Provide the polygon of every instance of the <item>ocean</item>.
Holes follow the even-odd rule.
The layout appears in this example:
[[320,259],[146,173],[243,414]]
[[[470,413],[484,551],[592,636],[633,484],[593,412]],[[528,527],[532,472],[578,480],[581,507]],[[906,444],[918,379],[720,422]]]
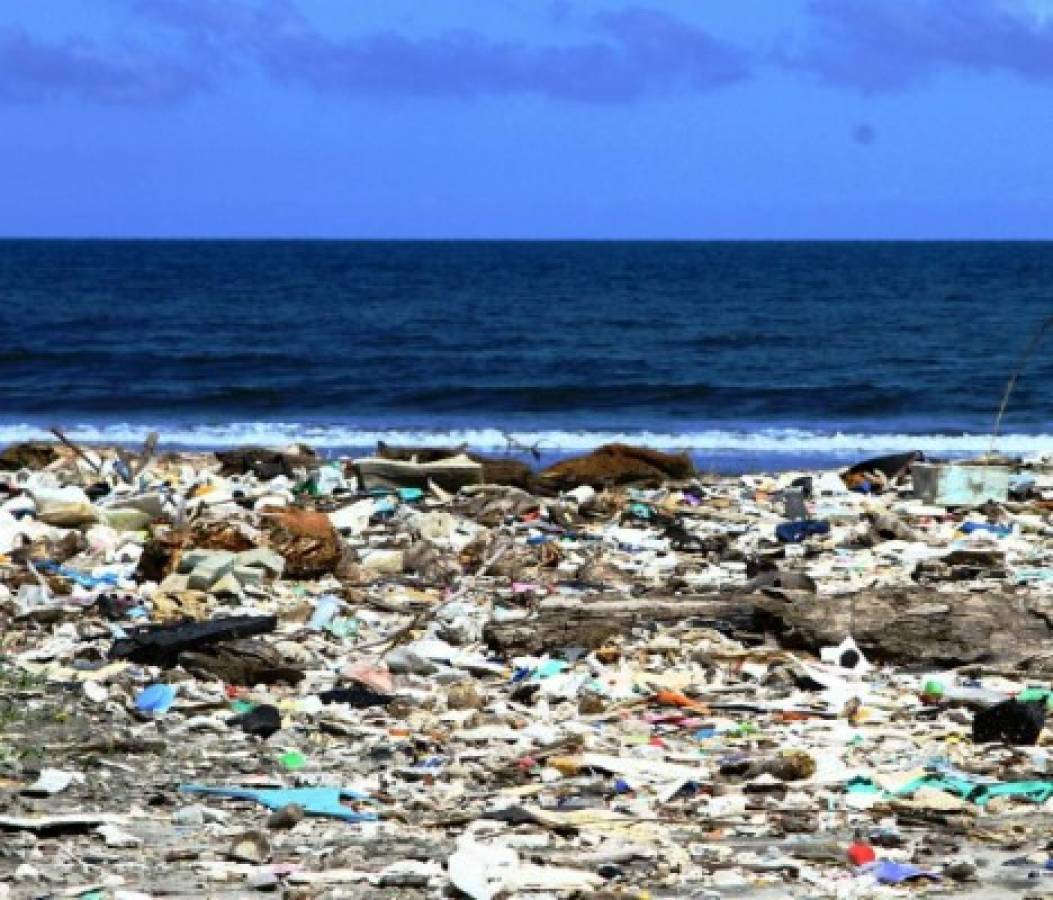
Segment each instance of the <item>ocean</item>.
[[[214,447],[304,440],[326,453],[353,452],[383,440],[403,444],[460,444],[503,453],[510,445],[535,447],[548,459],[614,439],[691,451],[703,468],[726,472],[838,464],[886,452],[920,448],[930,455],[961,456],[985,452],[1005,383],[1037,325],[1053,313],[1053,243],[395,242],[287,241],[49,241],[0,241],[0,443],[41,436],[58,424],[77,440],[134,443],[156,429],[167,447]],[[1008,408],[998,449],[1011,454],[1053,453],[1053,335],[1027,364]]]

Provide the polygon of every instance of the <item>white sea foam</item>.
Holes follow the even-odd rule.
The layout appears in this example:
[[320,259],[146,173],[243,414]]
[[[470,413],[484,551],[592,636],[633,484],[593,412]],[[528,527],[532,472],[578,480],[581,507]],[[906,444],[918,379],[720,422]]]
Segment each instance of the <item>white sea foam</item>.
[[[377,429],[308,423],[240,422],[218,425],[178,425],[125,423],[69,425],[64,432],[74,440],[87,443],[140,443],[151,429],[161,432],[162,444],[202,448],[221,448],[248,444],[281,445],[299,440],[321,449],[359,448],[371,447],[379,440],[401,445],[466,445],[479,450],[502,450],[509,447],[505,435],[510,433],[521,446],[537,446],[546,453],[574,452],[609,442],[624,442],[664,449],[688,450],[699,454],[743,456],[772,455],[818,456],[873,455],[917,449],[934,456],[969,456],[988,452],[991,442],[988,434],[921,434],[844,432],[775,428],[747,431],[718,429],[678,432],[606,430],[527,430],[506,432],[496,429]],[[1053,434],[1005,434],[996,442],[1000,453],[1023,456],[1053,454]],[[51,438],[46,429],[30,423],[0,423],[0,443]]]

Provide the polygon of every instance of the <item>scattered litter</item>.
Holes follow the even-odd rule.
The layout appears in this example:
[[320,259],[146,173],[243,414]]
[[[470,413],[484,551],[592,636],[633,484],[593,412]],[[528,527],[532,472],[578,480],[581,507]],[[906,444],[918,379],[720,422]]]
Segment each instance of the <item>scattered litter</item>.
[[820,896],[861,898],[965,890],[980,896],[1035,886],[1050,862],[1046,818],[1053,793],[1046,721],[1053,693],[1053,468],[1041,459],[1024,464],[941,463],[909,450],[834,471],[722,477],[699,474],[686,456],[615,444],[537,471],[518,459],[479,456],[459,448],[379,448],[361,459],[325,459],[307,447],[243,448],[217,453],[160,453],[156,436],[140,453],[61,442],[0,452],[0,830],[0,896],[197,896],[259,891],[300,896],[616,897]]

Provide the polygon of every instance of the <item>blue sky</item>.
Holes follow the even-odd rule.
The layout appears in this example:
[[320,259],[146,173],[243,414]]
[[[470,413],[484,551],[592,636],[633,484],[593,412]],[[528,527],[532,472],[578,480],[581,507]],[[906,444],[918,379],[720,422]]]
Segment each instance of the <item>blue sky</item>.
[[0,234],[16,236],[204,236],[726,238],[1053,238],[1053,0],[410,0],[5,0],[0,8]]

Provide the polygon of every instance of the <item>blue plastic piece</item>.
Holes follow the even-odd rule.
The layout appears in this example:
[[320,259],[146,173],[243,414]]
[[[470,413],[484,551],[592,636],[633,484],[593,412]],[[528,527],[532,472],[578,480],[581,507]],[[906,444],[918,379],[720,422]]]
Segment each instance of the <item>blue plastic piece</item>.
[[939,880],[941,876],[934,872],[924,870],[910,864],[905,864],[884,860],[869,864],[864,868],[882,884],[899,884],[906,881],[922,878],[934,880]]
[[205,794],[230,798],[253,800],[273,810],[292,804],[300,805],[308,815],[326,816],[341,819],[348,822],[375,821],[378,817],[376,812],[362,812],[348,808],[341,803],[342,798],[362,800],[368,799],[367,795],[360,791],[345,788],[323,787],[268,789],[255,789],[184,784],[178,789],[185,793]]
[[963,522],[959,529],[966,535],[976,532],[981,531],[987,532],[999,537],[1004,537],[1009,536],[1012,532],[1012,527],[1003,525],[997,525],[981,522]]
[[119,576],[111,573],[100,576],[94,576],[47,561],[37,564],[37,568],[44,572],[56,574],[68,579],[85,588],[94,588],[102,585],[115,586],[119,583]]
[[136,708],[142,712],[166,713],[175,701],[176,689],[172,686],[164,683],[149,686],[142,691],[136,699]]
[[776,538],[785,543],[798,543],[812,536],[827,535],[830,531],[830,526],[828,522],[815,520],[800,520],[781,523],[775,527]]
[[399,498],[404,502],[413,502],[422,500],[424,495],[423,490],[415,487],[399,487],[397,491]]

